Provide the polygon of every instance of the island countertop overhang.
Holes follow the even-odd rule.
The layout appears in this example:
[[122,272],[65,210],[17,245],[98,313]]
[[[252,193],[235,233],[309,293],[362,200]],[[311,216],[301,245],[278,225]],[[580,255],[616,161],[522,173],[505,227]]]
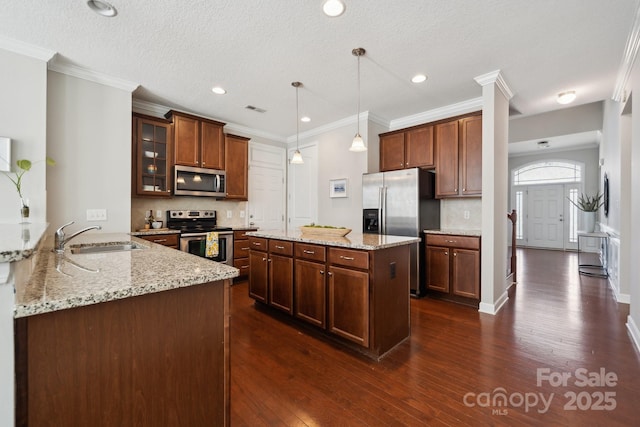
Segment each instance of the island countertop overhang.
[[422,240],[418,237],[400,236],[358,233],[353,232],[344,237],[335,237],[304,234],[297,230],[282,231],[280,230],[257,230],[259,231],[246,232],[247,236],[284,240],[303,243],[307,243],[346,248],[366,250],[377,250],[418,243]]
[[34,255],[35,259],[34,270],[29,279],[22,283],[16,283],[14,318],[18,318],[137,296],[146,294],[233,278],[238,275],[238,270],[233,267],[130,236],[126,233],[87,233],[74,239],[69,245],[122,241],[132,241],[145,248],[129,251],[75,255],[67,248],[64,254],[57,254],[52,251],[52,238],[47,237],[38,248]]

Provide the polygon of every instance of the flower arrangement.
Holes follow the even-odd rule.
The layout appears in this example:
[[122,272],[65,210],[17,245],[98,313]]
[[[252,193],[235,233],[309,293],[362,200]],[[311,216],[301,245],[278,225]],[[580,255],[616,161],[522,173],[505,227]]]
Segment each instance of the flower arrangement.
[[603,194],[598,193],[594,196],[592,196],[581,194],[576,202],[570,199],[568,200],[579,209],[585,212],[597,212],[600,207],[604,204],[603,198]]

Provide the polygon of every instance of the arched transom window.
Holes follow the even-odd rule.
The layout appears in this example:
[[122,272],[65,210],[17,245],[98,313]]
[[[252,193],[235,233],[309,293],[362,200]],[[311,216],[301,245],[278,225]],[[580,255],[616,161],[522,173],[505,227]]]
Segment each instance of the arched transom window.
[[576,183],[582,181],[582,164],[564,161],[542,161],[526,165],[513,171],[513,185],[520,185],[547,184],[560,183]]

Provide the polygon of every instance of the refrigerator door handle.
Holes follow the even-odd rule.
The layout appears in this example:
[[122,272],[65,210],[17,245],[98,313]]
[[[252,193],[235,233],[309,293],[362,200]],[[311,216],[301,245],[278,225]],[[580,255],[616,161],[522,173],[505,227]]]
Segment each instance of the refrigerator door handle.
[[385,187],[381,187],[380,190],[380,203],[381,207],[379,217],[380,226],[381,230],[381,234],[385,235],[386,233],[386,204],[387,188]]

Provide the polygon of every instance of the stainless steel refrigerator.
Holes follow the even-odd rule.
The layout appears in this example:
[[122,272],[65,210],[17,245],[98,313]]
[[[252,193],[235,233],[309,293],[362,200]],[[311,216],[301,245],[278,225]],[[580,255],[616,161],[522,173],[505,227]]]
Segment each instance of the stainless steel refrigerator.
[[[363,233],[368,233],[417,237],[423,238],[423,229],[440,229],[440,201],[435,198],[435,175],[430,172],[417,168],[394,171],[366,174],[362,177],[363,199]],[[424,286],[425,278],[424,242],[411,246],[411,295],[418,297],[423,296],[425,292]]]

